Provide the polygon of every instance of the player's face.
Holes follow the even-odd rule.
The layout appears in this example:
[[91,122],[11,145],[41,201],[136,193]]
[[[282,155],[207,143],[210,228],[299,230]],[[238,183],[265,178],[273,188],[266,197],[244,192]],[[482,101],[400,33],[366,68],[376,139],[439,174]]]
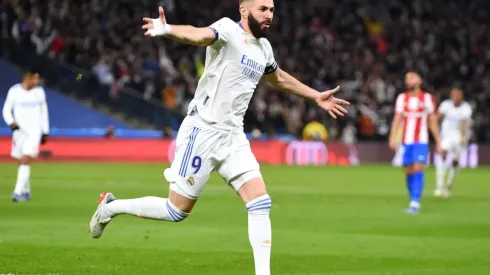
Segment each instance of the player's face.
[[420,76],[414,73],[407,73],[405,77],[405,86],[407,90],[414,90],[419,87],[422,83]]
[[273,17],[274,9],[274,4],[273,0],[255,0],[251,6],[249,11],[248,20],[249,27],[255,37],[265,37],[271,25]]
[[38,85],[39,85],[40,81],[40,77],[39,74],[35,73],[36,74],[31,74],[29,77],[29,81],[31,86],[34,87]]
[[463,101],[463,94],[461,90],[457,89],[452,89],[451,92],[450,96],[453,101],[457,103],[459,103]]

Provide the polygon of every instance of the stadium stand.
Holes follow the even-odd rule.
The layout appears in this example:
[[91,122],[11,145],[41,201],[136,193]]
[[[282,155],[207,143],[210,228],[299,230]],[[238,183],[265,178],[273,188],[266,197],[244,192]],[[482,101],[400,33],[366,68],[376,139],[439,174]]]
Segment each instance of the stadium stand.
[[[490,16],[490,2],[483,0],[468,1],[455,0],[373,1],[349,0],[343,1],[322,0],[276,2],[275,31],[270,37],[279,65],[319,91],[340,84],[344,96],[353,102],[348,120],[333,121],[312,105],[297,98],[273,91],[265,82],[258,87],[246,117],[246,131],[257,130],[271,134],[285,132],[299,137],[306,123],[319,120],[328,130],[330,139],[339,139],[354,126],[360,140],[386,140],[393,111],[393,101],[397,94],[403,91],[403,73],[412,69],[419,71],[425,78],[425,89],[434,94],[438,100],[443,100],[452,85],[460,86],[467,92],[469,101],[476,111],[473,122],[474,137],[481,142],[490,142],[490,107],[490,39],[487,21]],[[77,92],[78,96],[92,97],[96,101],[111,104],[154,125],[176,129],[191,97],[203,67],[204,50],[160,39],[147,39],[142,35],[141,20],[142,16],[155,16],[157,5],[164,4],[169,23],[205,26],[224,16],[237,20],[237,1],[223,0],[201,0],[199,9],[190,8],[192,1],[113,1],[47,0],[34,2],[16,1],[17,5],[4,3],[2,7],[3,37],[35,52],[53,63],[74,65],[79,70],[91,71],[100,86],[95,93],[82,89]]]
[[[112,125],[113,126],[119,129],[131,129],[131,127],[97,111],[82,105],[74,100],[65,96],[54,90],[47,88],[45,91],[49,105],[50,117],[50,123],[52,128],[67,129],[73,128],[80,129],[94,128],[105,129]],[[8,89],[13,85],[20,82],[21,78],[21,74],[4,61],[0,60],[0,70],[2,73],[0,84],[0,105],[3,106]]]

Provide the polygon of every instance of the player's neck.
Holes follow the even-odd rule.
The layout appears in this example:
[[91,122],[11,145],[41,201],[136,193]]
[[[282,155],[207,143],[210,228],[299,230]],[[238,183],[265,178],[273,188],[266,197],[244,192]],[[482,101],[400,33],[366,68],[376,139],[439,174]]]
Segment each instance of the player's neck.
[[22,83],[21,85],[23,89],[28,91],[32,89],[32,88],[28,83],[22,82]]
[[409,94],[412,96],[416,96],[418,95],[422,92],[420,88],[416,88],[414,89],[409,91]]

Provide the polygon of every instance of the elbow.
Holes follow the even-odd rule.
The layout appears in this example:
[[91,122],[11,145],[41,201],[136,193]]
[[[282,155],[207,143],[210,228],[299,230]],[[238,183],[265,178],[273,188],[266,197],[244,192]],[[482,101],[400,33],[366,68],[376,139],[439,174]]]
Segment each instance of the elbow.
[[273,86],[277,88],[284,89],[288,88],[287,87],[287,84],[284,77],[280,71],[276,72],[271,81],[270,81]]

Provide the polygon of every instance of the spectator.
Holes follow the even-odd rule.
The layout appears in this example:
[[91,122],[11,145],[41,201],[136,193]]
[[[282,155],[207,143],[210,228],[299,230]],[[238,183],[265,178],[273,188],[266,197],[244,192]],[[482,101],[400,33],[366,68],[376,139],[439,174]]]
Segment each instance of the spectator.
[[[490,15],[490,2],[485,0],[465,1],[451,0],[375,1],[347,0],[339,2],[330,0],[308,1],[291,0],[276,3],[274,31],[268,37],[275,50],[275,57],[279,65],[319,91],[341,84],[342,96],[352,101],[347,118],[359,121],[358,138],[372,140],[383,138],[391,119],[396,94],[404,91],[403,76],[407,70],[418,70],[424,77],[426,90],[444,99],[451,86],[460,84],[475,107],[475,139],[490,141],[489,126],[490,80],[490,41],[488,19]],[[62,60],[87,69],[93,68],[102,84],[113,86],[113,92],[128,86],[140,91],[147,100],[163,97],[161,91],[173,86],[179,78],[186,84],[180,85],[173,106],[183,114],[192,96],[203,69],[204,49],[188,46],[163,39],[152,39],[144,37],[141,30],[141,17],[155,16],[157,4],[164,4],[168,21],[175,24],[206,26],[224,16],[237,19],[236,2],[227,0],[200,0],[198,9],[193,6],[195,2],[169,0],[149,1],[67,0],[44,0],[31,3],[27,1],[15,1],[2,5],[2,19],[11,30],[9,35],[23,46],[36,47],[40,54],[48,49]],[[316,108],[315,104],[303,101],[284,93],[276,93],[264,80],[258,87],[245,118],[246,130],[258,129],[262,132],[283,132],[298,135],[304,124],[305,114]],[[332,124],[333,132],[343,133],[342,124]]]

